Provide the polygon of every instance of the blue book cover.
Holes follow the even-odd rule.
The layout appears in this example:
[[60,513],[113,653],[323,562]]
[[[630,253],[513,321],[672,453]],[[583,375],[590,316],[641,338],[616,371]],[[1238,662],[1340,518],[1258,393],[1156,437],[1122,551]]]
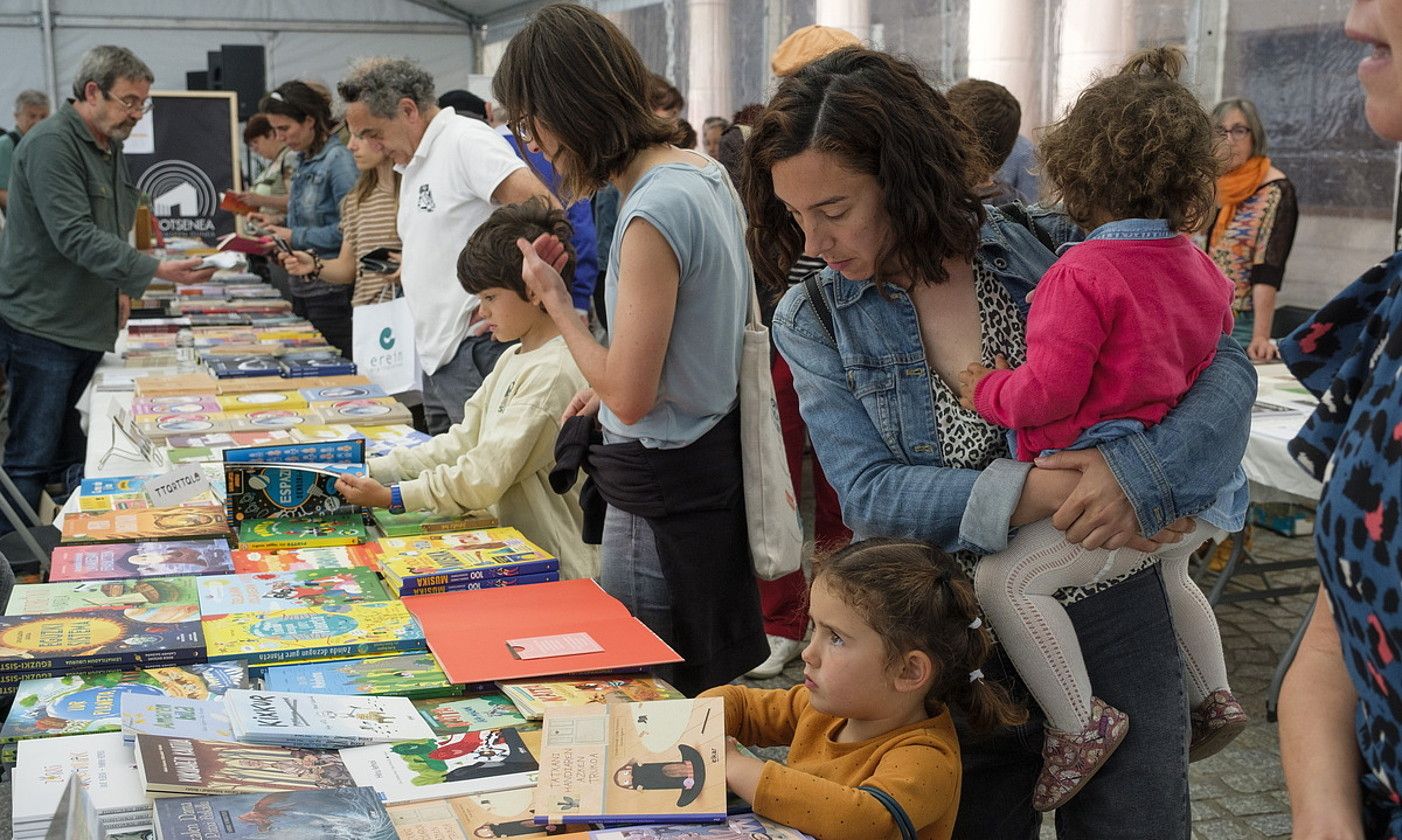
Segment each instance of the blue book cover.
[[397,840],[397,835],[387,811],[374,791],[367,787],[349,787],[326,790],[302,790],[260,794],[244,794],[220,796],[158,798],[154,800],[154,820],[160,837],[185,840],[232,840],[236,838],[258,838],[262,840]]
[[297,692],[320,694],[363,695],[440,696],[460,692],[460,688],[450,682],[433,656],[427,652],[303,664],[269,666],[262,672],[263,686],[270,691]]
[[366,450],[364,439],[303,442],[277,445],[245,447],[224,450],[224,463],[283,463],[328,464],[364,463]]
[[210,372],[218,378],[236,378],[258,376],[278,376],[281,370],[277,357],[270,355],[224,356],[213,354],[206,354],[201,359]]
[[342,475],[368,475],[365,463],[257,463],[225,462],[224,469],[226,492],[225,502],[231,528],[245,520],[319,517],[358,510],[339,495],[335,485]]

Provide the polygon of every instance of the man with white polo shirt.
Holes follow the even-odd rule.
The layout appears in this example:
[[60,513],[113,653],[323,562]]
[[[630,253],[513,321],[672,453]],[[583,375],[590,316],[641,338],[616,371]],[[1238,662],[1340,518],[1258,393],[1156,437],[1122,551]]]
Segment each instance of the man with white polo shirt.
[[477,316],[477,298],[463,290],[456,278],[457,256],[475,229],[491,214],[494,205],[518,203],[536,195],[558,206],[550,192],[489,126],[436,105],[433,76],[414,63],[403,59],[371,59],[357,65],[337,89],[347,106],[345,119],[353,137],[369,143],[390,157],[402,176],[397,224],[403,248],[400,280],[414,320],[417,351],[424,374],[424,409],[429,433],[440,434],[463,419],[464,403],[477,389],[507,345],[494,342]]

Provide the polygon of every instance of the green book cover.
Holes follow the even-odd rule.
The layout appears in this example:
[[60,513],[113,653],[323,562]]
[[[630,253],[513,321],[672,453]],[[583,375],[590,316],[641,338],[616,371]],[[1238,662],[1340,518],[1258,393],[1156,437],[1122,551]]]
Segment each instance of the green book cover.
[[307,693],[379,695],[394,695],[410,697],[439,697],[461,693],[462,687],[451,684],[433,655],[426,653],[417,653],[326,662],[269,666],[263,672],[264,687],[269,690]]
[[195,577],[179,576],[114,580],[74,580],[36,584],[21,584],[14,587],[4,615],[29,615],[54,614],[107,608],[188,607],[198,603]]
[[453,532],[495,527],[499,522],[496,518],[485,512],[472,512],[455,515],[443,515],[424,512],[408,512],[401,514],[394,514],[385,509],[374,509],[373,516],[377,527],[387,537],[413,536],[423,534]]
[[241,523],[239,529],[239,548],[246,550],[267,550],[356,545],[364,543],[367,538],[367,530],[360,514],[345,514],[336,516],[307,519],[267,519],[247,520]]
[[527,721],[507,695],[500,692],[487,692],[456,698],[439,698],[414,700],[414,705],[438,736],[462,732],[523,726]]

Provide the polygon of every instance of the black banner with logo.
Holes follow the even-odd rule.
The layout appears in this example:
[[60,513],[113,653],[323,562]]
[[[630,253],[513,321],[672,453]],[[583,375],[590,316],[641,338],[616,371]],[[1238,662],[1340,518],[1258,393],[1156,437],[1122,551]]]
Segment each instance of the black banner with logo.
[[148,198],[153,214],[166,237],[209,238],[234,231],[235,216],[218,208],[220,193],[241,187],[236,134],[237,124],[235,95],[227,92],[151,92],[152,108],[127,142],[125,154],[137,189]]

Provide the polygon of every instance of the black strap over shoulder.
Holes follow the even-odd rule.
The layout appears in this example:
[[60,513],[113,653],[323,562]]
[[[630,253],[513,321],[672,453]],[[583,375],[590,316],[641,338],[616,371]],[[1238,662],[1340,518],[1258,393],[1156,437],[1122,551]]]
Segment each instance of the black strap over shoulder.
[[818,319],[829,339],[836,345],[834,318],[831,309],[818,284],[818,271],[814,271],[805,276],[803,280],[806,294],[810,303],[813,307]]
[[899,831],[903,840],[917,840],[917,833],[911,820],[901,805],[889,793],[870,785],[858,786],[858,790],[870,793],[887,809]]
[[997,206],[997,208],[1004,216],[1026,228],[1030,232],[1050,251],[1055,255],[1057,248],[1056,244],[1049,235],[1036,224],[1025,205],[1020,202],[1013,202]]

